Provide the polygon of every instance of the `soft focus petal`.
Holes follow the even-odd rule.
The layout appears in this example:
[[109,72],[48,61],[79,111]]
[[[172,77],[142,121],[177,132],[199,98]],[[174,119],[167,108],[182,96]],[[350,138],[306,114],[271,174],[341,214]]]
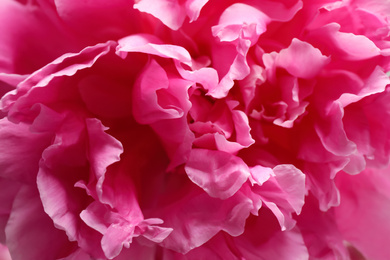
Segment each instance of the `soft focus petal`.
[[390,231],[390,226],[388,221],[390,212],[389,203],[390,195],[389,191],[390,183],[389,173],[388,169],[376,170],[368,169],[356,176],[351,176],[342,173],[338,176],[337,181],[341,196],[341,203],[339,207],[335,208],[335,219],[338,226],[345,239],[350,243],[368,259],[386,259],[390,257],[390,251],[387,245],[387,235]]

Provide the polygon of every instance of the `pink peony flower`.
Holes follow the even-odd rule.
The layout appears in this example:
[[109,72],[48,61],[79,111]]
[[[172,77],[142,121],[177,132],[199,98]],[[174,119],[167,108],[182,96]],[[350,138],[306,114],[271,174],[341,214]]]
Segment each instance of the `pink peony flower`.
[[390,3],[366,0],[275,0],[253,1],[161,0],[113,1],[31,0],[27,1],[3,0],[0,4],[0,110],[0,258],[17,260],[160,259],[292,259],[390,259],[390,249],[386,244],[390,231],[388,220],[390,216],[390,77]]

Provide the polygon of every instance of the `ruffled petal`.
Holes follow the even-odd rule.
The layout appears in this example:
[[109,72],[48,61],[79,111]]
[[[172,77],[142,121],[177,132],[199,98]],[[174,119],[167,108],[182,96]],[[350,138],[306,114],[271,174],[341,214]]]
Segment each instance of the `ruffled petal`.
[[238,190],[249,177],[249,168],[240,158],[225,152],[200,149],[192,149],[188,162],[186,163],[185,170],[190,179],[206,191],[210,196],[223,199],[230,197]]

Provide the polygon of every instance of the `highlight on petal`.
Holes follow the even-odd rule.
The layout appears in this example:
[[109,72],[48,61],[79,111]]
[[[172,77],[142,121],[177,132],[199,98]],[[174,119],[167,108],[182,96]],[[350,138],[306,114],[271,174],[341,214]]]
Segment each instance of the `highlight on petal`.
[[249,176],[249,168],[240,158],[225,152],[202,149],[192,149],[188,162],[187,161],[185,168],[187,174],[191,180],[205,190],[210,196],[223,199],[230,197],[236,192],[237,192]]
[[252,191],[260,196],[259,197],[265,206],[269,208],[276,217],[280,225],[282,231],[289,230],[294,227],[295,223],[291,216],[293,212],[299,215],[304,204],[304,200],[306,191],[305,186],[305,175],[298,169],[291,165],[279,165],[272,169],[272,175],[264,182],[259,186],[255,186]]
[[[284,68],[292,75],[299,78],[309,79],[314,77],[318,75],[325,65],[329,62],[329,58],[323,55],[320,50],[315,48],[311,45],[298,39],[294,38],[288,48],[281,50],[279,54],[277,54],[274,62],[275,66]],[[270,61],[272,53],[270,54],[266,54],[263,56],[263,60],[266,66],[271,68]]]
[[[330,23],[316,30],[311,31],[309,35],[310,42],[314,42],[320,45],[330,53],[339,56],[344,59],[349,60],[362,60],[372,58],[380,55],[380,49],[368,38],[362,35],[356,35],[352,33],[340,32],[340,25],[336,23]],[[323,41],[327,38],[326,42]]]
[[180,46],[173,45],[167,44],[161,44],[161,41],[153,35],[143,34],[135,34],[126,37],[119,40],[116,52],[120,57],[125,58],[128,52],[138,52],[155,55],[166,58],[171,58],[179,61],[191,67],[191,58],[187,50]]
[[139,10],[139,11],[148,13],[152,15],[158,19],[172,30],[178,30],[182,25],[187,16],[188,16],[191,22],[197,19],[202,8],[209,0],[188,0],[184,1],[174,0],[160,0],[156,1],[146,0],[139,0],[134,4],[134,8]]

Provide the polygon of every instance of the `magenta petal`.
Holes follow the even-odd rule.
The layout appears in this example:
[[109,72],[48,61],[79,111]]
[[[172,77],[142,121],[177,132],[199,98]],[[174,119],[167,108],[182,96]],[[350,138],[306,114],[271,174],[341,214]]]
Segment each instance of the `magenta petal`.
[[192,181],[204,189],[210,196],[223,199],[230,197],[236,192],[237,192],[250,175],[248,166],[238,157],[225,152],[202,149],[193,149],[191,152],[190,157],[185,167],[187,174]]

